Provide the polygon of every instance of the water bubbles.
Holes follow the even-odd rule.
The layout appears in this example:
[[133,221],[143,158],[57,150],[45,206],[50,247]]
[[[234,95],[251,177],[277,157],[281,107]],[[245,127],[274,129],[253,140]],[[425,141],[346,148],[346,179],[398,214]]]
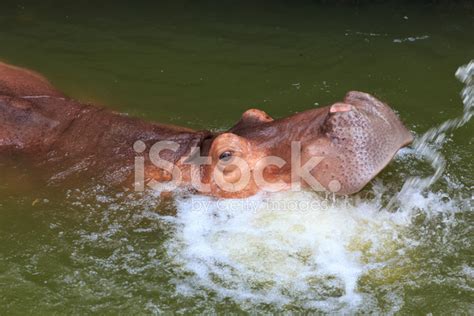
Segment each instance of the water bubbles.
[[428,39],[430,37],[427,35],[424,35],[420,36],[412,36],[404,38],[398,38],[393,40],[394,43],[412,42]]
[[[399,235],[410,223],[408,216],[379,211],[380,205],[377,201],[353,201],[342,199],[330,200],[309,192],[299,192],[251,198],[257,207],[253,210],[248,210],[244,200],[239,209],[237,201],[219,202],[204,197],[208,203],[206,208],[192,208],[200,204],[192,203],[192,198],[179,201],[177,205],[179,226],[174,239],[169,241],[167,246],[169,253],[183,269],[180,273],[191,272],[193,276],[175,281],[179,289],[185,288],[189,296],[204,290],[213,291],[222,299],[229,297],[242,303],[267,303],[282,307],[289,303],[327,311],[356,310],[368,294],[359,292],[358,285],[360,278],[375,265],[384,263],[373,258],[391,256],[392,249],[398,249]],[[299,210],[288,211],[295,202],[302,206]],[[372,261],[367,265],[364,261]]]

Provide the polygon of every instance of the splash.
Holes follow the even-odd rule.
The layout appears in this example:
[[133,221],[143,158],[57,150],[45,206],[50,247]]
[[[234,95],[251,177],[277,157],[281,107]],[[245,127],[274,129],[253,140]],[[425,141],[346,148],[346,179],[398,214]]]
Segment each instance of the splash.
[[168,245],[170,252],[185,269],[194,273],[193,277],[178,283],[178,291],[182,293],[194,293],[201,290],[214,290],[221,298],[230,297],[241,302],[265,303],[280,306],[292,304],[329,311],[354,307],[363,300],[363,294],[357,292],[357,280],[371,266],[360,263],[363,256],[386,256],[385,249],[397,249],[397,244],[401,242],[397,235],[411,222],[401,213],[379,212],[377,203],[362,202],[354,204],[347,200],[339,200],[328,203],[326,199],[308,192],[277,194],[270,197],[254,197],[251,204],[256,209],[248,211],[244,202],[228,200],[217,205],[205,198],[178,201],[180,228],[173,243]]
[[[326,312],[378,311],[391,314],[400,309],[403,304],[403,284],[420,277],[424,265],[417,258],[420,245],[432,243],[431,238],[448,235],[456,224],[453,214],[464,207],[462,201],[446,198],[446,194],[427,190],[443,175],[446,162],[440,151],[446,140],[446,133],[466,124],[473,115],[473,89],[474,61],[458,69],[456,75],[465,85],[462,94],[464,109],[462,116],[448,121],[418,137],[409,151],[415,156],[428,161],[435,171],[427,178],[414,177],[407,180],[399,192],[392,192],[380,182],[375,182],[371,190],[371,198],[359,196],[340,198],[307,192],[290,192],[266,196],[261,195],[243,200],[218,201],[200,196],[182,197],[177,200],[177,214],[174,237],[166,243],[167,253],[176,265],[176,276],[173,281],[179,294],[190,296],[203,295],[221,300],[230,299],[249,309],[264,304],[288,310],[302,308]],[[424,226],[435,225],[432,230]],[[391,197],[386,206],[387,194]]]
[[412,145],[412,153],[417,156],[429,162],[434,170],[433,174],[426,178],[414,177],[408,179],[404,184],[401,190],[389,203],[388,208],[392,207],[396,204],[407,200],[409,196],[414,196],[416,192],[422,192],[439,180],[445,170],[446,162],[441,152],[442,147],[447,142],[446,133],[463,126],[470,121],[474,112],[474,61],[471,61],[470,63],[459,68],[456,72],[456,76],[465,86],[462,91],[461,95],[464,107],[462,115],[456,118],[445,121],[440,125],[429,130],[420,137],[416,139]]

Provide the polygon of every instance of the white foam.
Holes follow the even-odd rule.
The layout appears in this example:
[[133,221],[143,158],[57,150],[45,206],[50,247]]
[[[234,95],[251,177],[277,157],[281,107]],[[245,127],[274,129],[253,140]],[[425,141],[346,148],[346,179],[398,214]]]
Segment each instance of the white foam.
[[[279,305],[295,303],[308,307],[330,311],[355,308],[362,302],[364,295],[358,291],[358,280],[365,273],[382,262],[373,261],[364,263],[361,257],[387,257],[386,249],[397,249],[396,244],[400,242],[399,234],[410,224],[410,217],[405,214],[380,211],[380,205],[374,201],[358,201],[340,199],[330,202],[325,198],[309,192],[289,193],[251,198],[254,205],[258,205],[254,211],[245,208],[248,201],[242,202],[242,208],[238,207],[236,201],[217,202],[205,197],[196,197],[180,200],[178,204],[178,217],[180,226],[174,239],[168,243],[169,252],[184,270],[194,273],[192,277],[177,281],[178,288],[191,295],[203,289],[215,291],[219,296],[255,303],[269,303]],[[306,206],[296,211],[290,209],[295,205]]]

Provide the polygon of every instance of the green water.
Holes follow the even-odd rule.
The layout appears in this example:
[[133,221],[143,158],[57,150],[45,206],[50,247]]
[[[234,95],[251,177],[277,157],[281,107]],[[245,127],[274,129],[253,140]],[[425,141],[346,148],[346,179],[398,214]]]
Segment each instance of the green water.
[[[348,90],[360,90],[375,94],[395,108],[407,126],[417,135],[463,112],[459,94],[463,86],[454,76],[456,69],[474,58],[474,12],[461,6],[433,6],[425,4],[323,5],[307,2],[202,2],[180,1],[166,5],[80,2],[68,4],[54,1],[44,1],[37,4],[1,2],[0,7],[0,59],[40,71],[66,94],[83,101],[101,104],[146,119],[204,129],[224,129],[235,123],[246,109],[257,106],[276,118],[340,100]],[[472,195],[474,166],[472,161],[474,128],[472,122],[447,134],[447,140],[439,151],[448,162],[442,178],[427,190],[420,192],[420,200],[431,202],[410,208],[410,222],[400,231],[388,231],[404,237],[374,254],[365,243],[351,243],[361,255],[361,264],[368,269],[357,278],[356,292],[362,294],[362,301],[354,305],[328,302],[325,308],[306,305],[312,298],[294,299],[291,287],[284,288],[276,300],[267,301],[244,296],[266,286],[256,273],[251,277],[261,285],[247,285],[239,279],[239,296],[225,294],[226,280],[199,283],[193,291],[183,291],[182,283],[194,286],[193,269],[185,266],[190,257],[170,251],[170,245],[188,242],[179,237],[180,227],[188,225],[186,213],[171,201],[161,201],[153,195],[142,196],[129,192],[111,192],[87,183],[87,189],[66,192],[35,181],[34,171],[17,172],[19,165],[0,166],[0,211],[0,314],[117,314],[151,314],[173,311],[182,313],[201,312],[345,311],[351,313],[368,311],[428,314],[473,313]],[[425,176],[432,173],[429,164],[409,155],[392,163],[378,178],[385,189],[384,200],[394,196],[408,176]],[[371,185],[357,197],[373,206],[377,185]],[[314,295],[337,297],[342,295],[329,291]],[[259,263],[257,256],[241,270]],[[382,265],[367,268],[373,261]],[[376,240],[384,240],[378,232]],[[279,302],[288,296],[289,302]]]

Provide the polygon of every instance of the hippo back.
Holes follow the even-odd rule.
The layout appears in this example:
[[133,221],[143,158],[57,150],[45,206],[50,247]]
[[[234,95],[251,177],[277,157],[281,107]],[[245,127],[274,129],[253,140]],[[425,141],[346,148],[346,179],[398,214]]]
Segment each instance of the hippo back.
[[0,153],[7,152],[40,153],[48,150],[49,146],[67,129],[83,107],[77,103],[60,98],[50,97],[35,98],[6,96],[0,96]]
[[46,78],[33,71],[17,67],[0,62],[0,95],[13,96],[51,96],[60,97],[64,96],[50,84]]

